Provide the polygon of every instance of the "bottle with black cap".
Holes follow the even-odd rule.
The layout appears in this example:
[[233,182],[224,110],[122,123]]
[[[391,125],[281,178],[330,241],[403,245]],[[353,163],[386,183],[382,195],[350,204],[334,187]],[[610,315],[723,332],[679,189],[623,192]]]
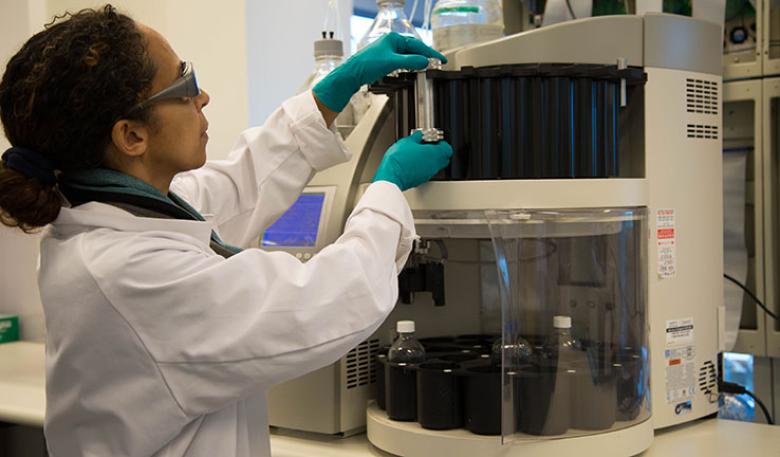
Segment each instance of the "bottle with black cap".
[[344,56],[343,41],[334,38],[334,31],[322,31],[322,38],[314,42],[314,52],[315,66],[314,70],[307,79],[304,85],[299,92],[313,88],[320,80],[342,63]]
[[[344,58],[344,47],[342,41],[334,38],[335,33],[332,31],[322,31],[322,39],[314,41],[314,48],[315,68],[298,92],[303,92],[311,89],[322,79],[342,63]],[[341,134],[346,138],[355,126],[354,113],[354,109],[351,102],[344,109],[337,117],[335,123]]]

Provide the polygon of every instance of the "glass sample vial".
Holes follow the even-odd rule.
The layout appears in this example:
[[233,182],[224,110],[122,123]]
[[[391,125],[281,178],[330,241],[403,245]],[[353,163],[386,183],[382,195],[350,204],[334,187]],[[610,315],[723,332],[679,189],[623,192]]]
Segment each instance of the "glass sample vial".
[[394,363],[418,364],[425,361],[425,351],[421,343],[415,337],[415,325],[414,321],[397,321],[397,330],[398,336],[390,348],[388,354],[388,361]]

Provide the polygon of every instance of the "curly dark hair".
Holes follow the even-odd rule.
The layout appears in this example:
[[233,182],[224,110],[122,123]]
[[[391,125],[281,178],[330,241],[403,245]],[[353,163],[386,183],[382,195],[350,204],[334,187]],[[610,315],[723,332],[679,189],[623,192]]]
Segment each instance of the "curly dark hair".
[[[146,38],[131,18],[108,5],[97,10],[87,9],[57,17],[44,30],[30,38],[10,60],[0,83],[0,116],[6,136],[12,145],[36,151],[52,161],[62,173],[97,167],[103,163],[114,123],[121,119],[133,119],[148,123],[152,120],[149,108],[138,110],[138,105],[150,92],[156,68],[148,54]],[[0,223],[28,232],[52,222],[58,215],[63,201],[55,185],[48,185],[0,164]]]

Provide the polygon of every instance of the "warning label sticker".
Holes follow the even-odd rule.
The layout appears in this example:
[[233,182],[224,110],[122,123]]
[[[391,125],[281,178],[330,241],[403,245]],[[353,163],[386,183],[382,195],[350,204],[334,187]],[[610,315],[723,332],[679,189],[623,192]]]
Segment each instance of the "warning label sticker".
[[675,276],[676,272],[676,244],[675,209],[659,209],[656,213],[656,231],[657,253],[657,272],[660,278],[670,278]]
[[667,403],[672,404],[677,404],[684,400],[692,398],[695,393],[695,382],[696,374],[694,358],[695,358],[695,350],[693,345],[674,349],[668,349],[665,351],[666,371],[666,394]]
[[[681,408],[681,404],[694,396],[696,379],[694,333],[694,321],[692,317],[665,321],[666,345],[665,352],[666,386],[667,402],[671,404],[677,404],[676,408]],[[682,408],[678,414],[684,414]]]
[[685,319],[668,320],[666,323],[666,348],[692,344],[694,340],[694,325],[693,318],[683,318]]

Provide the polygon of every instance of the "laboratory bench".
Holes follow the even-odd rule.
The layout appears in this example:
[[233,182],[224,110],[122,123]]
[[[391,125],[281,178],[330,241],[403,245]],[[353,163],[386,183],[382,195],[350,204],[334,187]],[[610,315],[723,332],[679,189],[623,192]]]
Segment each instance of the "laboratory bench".
[[[716,456],[741,457],[777,457],[780,453],[780,426],[774,426],[717,419],[704,419],[657,432],[651,448],[641,455],[649,457],[712,457]],[[43,343],[15,342],[0,345],[0,423],[17,424],[28,427],[40,428],[43,424],[45,408],[45,384],[44,347]],[[272,430],[271,443],[273,457],[349,457],[392,456],[370,445],[365,434],[344,438],[325,437],[286,431]],[[0,456],[4,452],[0,447]]]

